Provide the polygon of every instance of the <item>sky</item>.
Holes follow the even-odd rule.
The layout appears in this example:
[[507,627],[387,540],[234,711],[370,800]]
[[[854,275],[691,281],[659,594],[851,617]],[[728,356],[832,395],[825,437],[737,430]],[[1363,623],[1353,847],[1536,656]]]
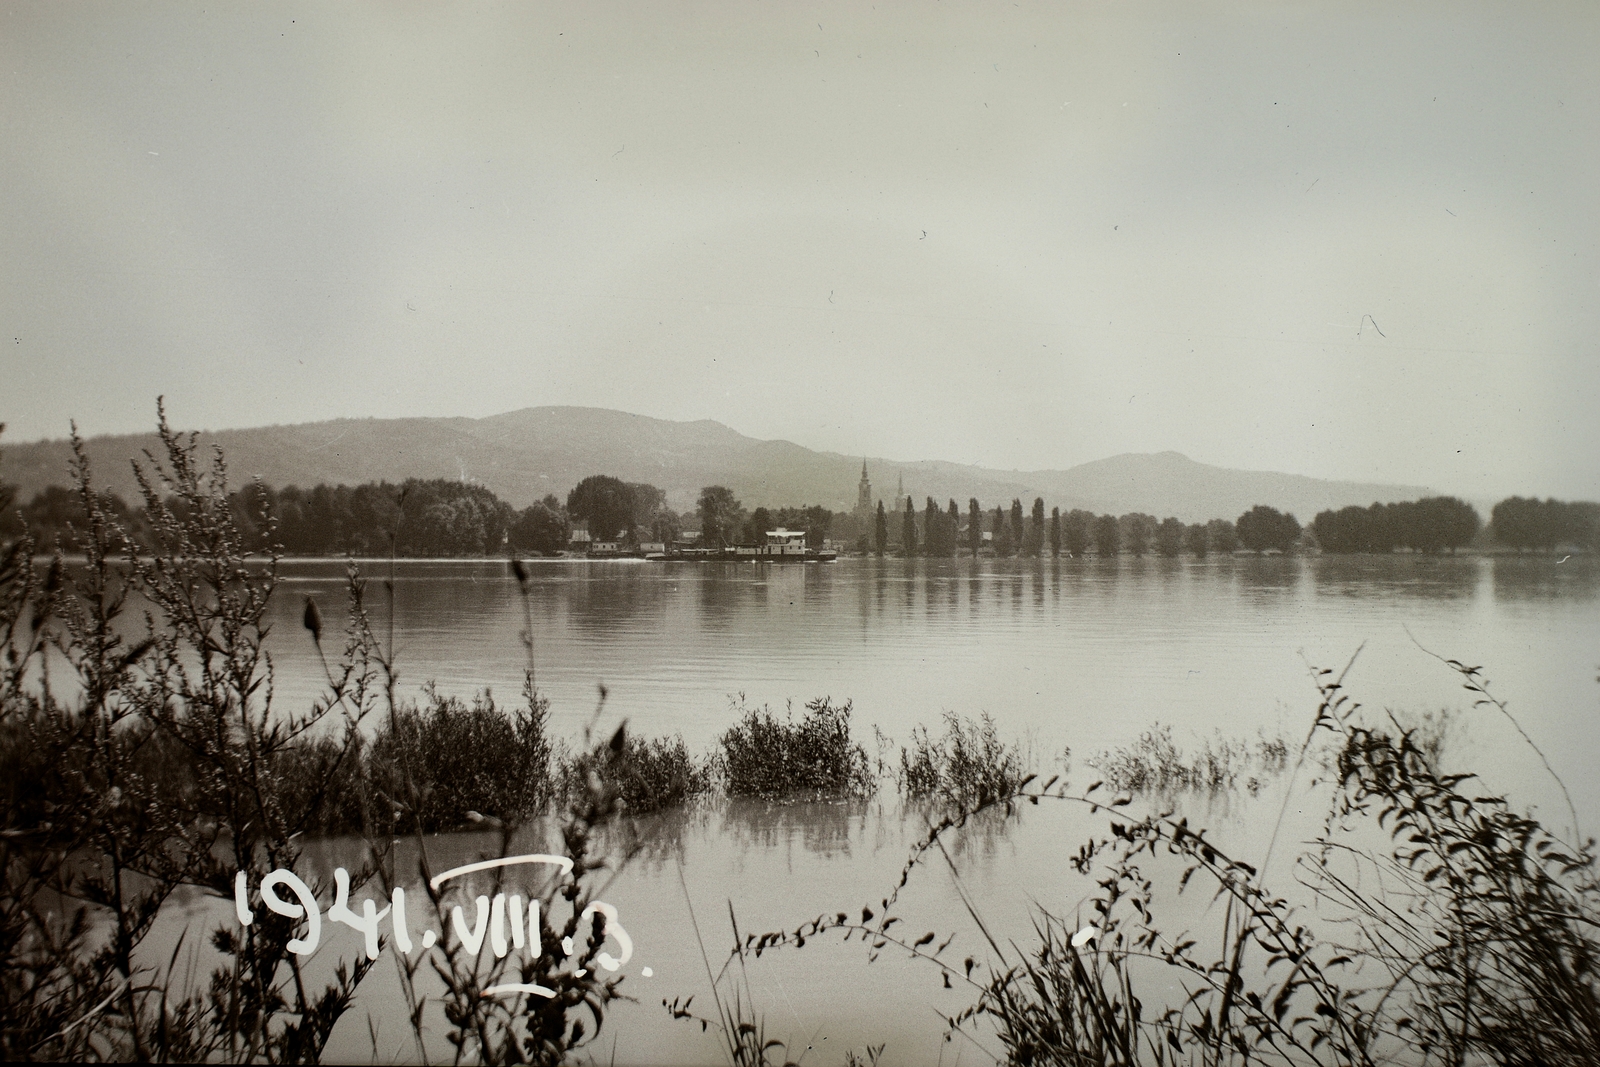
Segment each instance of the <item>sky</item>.
[[593,405],[675,420],[715,419],[749,435],[839,452],[1031,470],[1168,448],[1222,466],[1429,486],[1480,500],[1515,493],[1600,498],[1600,8],[1590,3],[952,3],[70,4],[0,4],[0,397],[6,441],[149,430],[159,393],[179,427],[215,429],[350,417],[473,416],[548,404]]

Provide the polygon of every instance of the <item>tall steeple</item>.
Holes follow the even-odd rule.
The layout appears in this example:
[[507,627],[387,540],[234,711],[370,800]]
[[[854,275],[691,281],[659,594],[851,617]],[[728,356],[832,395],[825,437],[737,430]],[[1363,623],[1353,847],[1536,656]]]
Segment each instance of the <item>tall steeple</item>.
[[895,506],[896,511],[903,510],[905,504],[906,496],[903,484],[903,471],[897,475],[897,490]]
[[856,507],[857,514],[864,517],[870,517],[873,511],[871,485],[868,477],[866,460],[864,457],[861,477],[858,487],[858,499]]

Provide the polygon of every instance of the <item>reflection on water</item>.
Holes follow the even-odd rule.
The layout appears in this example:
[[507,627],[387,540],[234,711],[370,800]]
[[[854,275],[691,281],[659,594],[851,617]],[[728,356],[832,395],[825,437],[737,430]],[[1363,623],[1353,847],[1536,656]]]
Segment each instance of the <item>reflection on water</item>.
[[[608,1040],[616,1039],[616,1062],[685,1063],[716,1059],[715,1038],[669,1022],[658,1007],[661,997],[709,996],[702,951],[719,967],[732,941],[730,920],[747,933],[790,927],[821,914],[877,909],[897,884],[912,846],[927,832],[929,810],[878,800],[845,804],[714,801],[616,828],[599,840],[608,855],[638,849],[605,888],[601,898],[616,906],[635,947],[625,988],[639,999],[607,1015]],[[904,884],[893,910],[908,927],[954,937],[955,958],[990,955],[966,907],[970,900],[991,930],[1026,941],[1033,908],[1041,906],[1070,918],[1092,889],[1092,881],[1071,869],[1070,858],[1081,844],[1106,835],[1107,809],[1096,815],[1081,804],[1054,802],[1014,813],[986,812],[945,836],[946,851],[927,851]],[[830,1050],[887,1041],[891,1063],[931,1063],[941,1054],[942,1018],[971,1004],[971,990],[945,990],[934,969],[890,955],[869,965],[865,947],[833,935],[801,950],[787,947],[750,962],[751,988],[771,1034]],[[1222,848],[1258,858],[1282,796],[1277,790],[1215,807],[1210,799],[1188,795],[1175,798]],[[337,1061],[370,1056],[368,1018],[384,1029],[402,1023],[403,1005],[389,969],[381,967],[365,982],[355,1013],[340,1025],[330,1054]],[[434,872],[499,854],[496,834],[431,836],[426,843]],[[368,857],[363,843],[345,839],[312,844],[298,869],[328,879],[335,865],[355,869]],[[1182,898],[1163,892],[1157,903],[1167,929],[1196,929],[1206,923],[1209,889]],[[545,822],[518,835],[510,852],[560,851],[554,825]],[[461,877],[452,892],[464,902],[492,891],[492,874],[484,872]],[[420,891],[409,894],[408,927],[415,932],[435,926]],[[1164,887],[1175,885],[1181,860],[1151,856],[1148,871]],[[501,891],[538,892],[544,877],[525,867]],[[417,845],[402,840],[395,845],[396,870],[416,872]],[[354,952],[354,941],[325,924],[331,952]],[[185,917],[227,923],[226,901],[206,914],[199,908]],[[445,1054],[442,1019],[428,1041]],[[1139,816],[1142,800],[1115,817]]]
[[[899,739],[948,710],[971,716],[987,711],[1008,735],[1035,733],[1044,751],[1126,743],[1157,718],[1183,730],[1253,735],[1257,727],[1301,729],[1314,700],[1305,665],[1341,667],[1363,646],[1349,682],[1359,699],[1413,709],[1463,705],[1456,679],[1412,643],[1487,667],[1502,696],[1565,758],[1568,777],[1582,778],[1600,750],[1593,726],[1600,704],[1592,675],[1600,623],[1600,568],[1591,557],[1341,556],[1027,560],[855,559],[824,565],[536,561],[530,595],[540,689],[551,698],[555,732],[574,738],[593,710],[597,682],[609,688],[608,710],[647,735],[681,733],[692,749],[703,750],[730,724],[729,695],[776,707],[824,696],[853,700],[860,737],[874,724]],[[518,692],[522,682],[521,609],[516,584],[500,561],[418,561],[397,564],[393,603],[396,661],[405,695],[431,678],[447,693]],[[299,623],[301,592],[320,600],[325,619],[340,618],[342,563],[289,560],[286,587],[272,604],[275,683],[279,704],[303,708],[325,684],[315,652]],[[367,592],[380,631],[392,606],[379,582]],[[1491,755],[1502,738],[1491,729],[1481,739]]]
[[[1258,728],[1303,737],[1315,702],[1305,665],[1342,667],[1361,646],[1347,689],[1374,711],[1462,707],[1467,749],[1451,755],[1517,803],[1565,810],[1542,765],[1499,714],[1472,710],[1456,679],[1412,643],[1485,666],[1496,687],[1569,785],[1588,831],[1600,812],[1600,687],[1593,681],[1600,634],[1600,567],[1589,557],[1319,557],[1091,560],[849,560],[830,567],[543,562],[534,565],[531,600],[541,689],[553,699],[555,732],[573,738],[592,712],[597,681],[611,689],[606,711],[645,735],[678,733],[702,750],[729,724],[728,693],[777,706],[824,694],[855,701],[857,738],[868,743],[872,724],[905,742],[915,724],[937,725],[941,710],[992,714],[1003,737],[1034,736],[1036,752],[1091,751],[1132,740],[1155,720],[1173,724],[1180,745],[1213,732],[1252,738]],[[720,964],[731,911],[745,930],[789,928],[820,913],[875,904],[894,888],[911,847],[927,832],[931,811],[889,795],[840,804],[715,801],[628,822],[601,835],[606,854],[632,856],[603,895],[618,907],[653,978],[631,971],[626,991],[639,999],[611,1015],[620,1062],[700,1062],[718,1053],[697,1029],[668,1021],[659,999],[707,993],[701,949]],[[1063,803],[975,819],[919,864],[900,898],[908,926],[957,933],[956,952],[984,955],[962,894],[999,930],[1026,939],[1034,903],[1071,916],[1090,888],[1068,861],[1081,844],[1106,832],[1103,817]],[[893,1062],[929,1062],[944,1054],[933,1013],[952,1014],[971,1002],[924,968],[886,960],[869,969],[859,946],[833,943],[770,954],[752,966],[752,987],[770,1028],[814,1063],[840,1062],[843,1049],[887,1040]],[[399,563],[393,601],[396,659],[407,690],[431,677],[446,692],[517,691],[523,663],[518,587],[498,561]],[[299,621],[302,592],[321,601],[325,619],[339,618],[342,563],[293,560],[272,609],[276,699],[299,709],[320,692],[322,672]],[[1169,797],[1235,855],[1258,858],[1280,809],[1289,813],[1282,840],[1305,840],[1321,813],[1315,802],[1283,806],[1280,783],[1257,796]],[[388,1055],[405,1054],[394,968],[380,966],[363,986],[357,1010],[336,1032],[331,1060],[369,1059],[368,1017],[378,1021]],[[200,928],[228,921],[229,902],[188,891],[176,896],[148,950],[163,966],[185,922]],[[499,851],[492,833],[428,838],[431,869],[440,871]],[[307,843],[301,872],[329,880],[334,866],[360,867],[367,847],[349,839]],[[512,851],[560,852],[558,829],[541,820],[513,841]],[[419,846],[402,838],[392,858],[402,883],[419,886]],[[1177,927],[1206,920],[1204,894],[1164,904]],[[376,581],[368,599],[380,632],[392,605]],[[1292,889],[1291,854],[1268,873]],[[206,974],[205,938],[184,942]],[[350,946],[331,936],[322,967]]]
[[1566,558],[1524,556],[1498,556],[1493,559],[1491,569],[1495,599],[1523,603],[1555,600],[1590,601],[1595,599],[1600,581],[1600,568],[1594,557],[1570,556]]
[[1356,556],[1321,556],[1313,573],[1320,595],[1373,599],[1396,598],[1418,598],[1426,600],[1457,600],[1482,596],[1491,597],[1500,592],[1493,580],[1497,562],[1474,557],[1417,555],[1382,557]]

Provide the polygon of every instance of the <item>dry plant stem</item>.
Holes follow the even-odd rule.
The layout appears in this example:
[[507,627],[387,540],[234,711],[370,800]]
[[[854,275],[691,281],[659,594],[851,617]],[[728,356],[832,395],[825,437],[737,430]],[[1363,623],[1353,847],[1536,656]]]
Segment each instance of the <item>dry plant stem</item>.
[[1581,828],[1574,804],[1563,779],[1557,774],[1542,750],[1525,731],[1518,720],[1511,713],[1507,704],[1495,697],[1489,690],[1488,680],[1481,675],[1482,667],[1469,667],[1457,660],[1446,658],[1422,645],[1407,627],[1403,627],[1411,640],[1420,650],[1444,664],[1465,679],[1463,688],[1480,696],[1474,702],[1474,707],[1493,706],[1508,720],[1532,751],[1538,755],[1547,772],[1560,789],[1566,802],[1572,822],[1573,841],[1581,840]]
[[[1322,725],[1326,702],[1319,709],[1300,748],[1294,769],[1285,790],[1285,795],[1276,819],[1256,880],[1259,885],[1271,860],[1293,792],[1294,785],[1317,732]],[[1232,963],[1219,1014],[1226,1017],[1231,1007],[1250,934],[1250,926],[1241,920],[1232,948]],[[1363,640],[1327,692],[1342,688],[1342,683],[1366,644]],[[1222,1050],[1223,1031],[1219,1027],[1214,1052],[1220,1057]],[[1228,905],[1230,918],[1236,901],[1231,896]]]
[[[764,1020],[755,1010],[753,993],[750,987],[743,948],[732,903],[728,901],[730,926],[734,935],[734,947],[718,972],[713,974],[681,866],[679,862],[676,867],[685,902],[706,972],[716,1012],[716,1019],[708,1019],[691,1011],[693,994],[685,1000],[661,1001],[673,1019],[699,1022],[703,1033],[710,1026],[716,1026],[721,1041],[722,1051],[731,1067],[770,1067],[772,1050],[785,1048],[784,1042],[766,1038]],[[722,981],[735,959],[739,965],[739,974],[729,998],[724,998],[721,988]],[[794,1067],[787,1060],[784,1067]]]

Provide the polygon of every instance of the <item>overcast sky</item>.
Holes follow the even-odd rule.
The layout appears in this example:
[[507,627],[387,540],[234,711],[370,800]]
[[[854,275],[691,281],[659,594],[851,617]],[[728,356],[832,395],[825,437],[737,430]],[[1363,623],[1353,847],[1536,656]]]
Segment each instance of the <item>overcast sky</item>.
[[1600,498],[1600,8],[1593,3],[1067,4],[342,4],[0,4],[0,303],[5,439],[149,429],[159,392],[179,425],[212,429],[354,416],[483,415],[544,403],[603,406],[670,419],[716,419],[750,435],[850,453],[1054,469],[1122,452],[1175,449],[1210,464],[1420,484],[1483,499],[1514,491]]

